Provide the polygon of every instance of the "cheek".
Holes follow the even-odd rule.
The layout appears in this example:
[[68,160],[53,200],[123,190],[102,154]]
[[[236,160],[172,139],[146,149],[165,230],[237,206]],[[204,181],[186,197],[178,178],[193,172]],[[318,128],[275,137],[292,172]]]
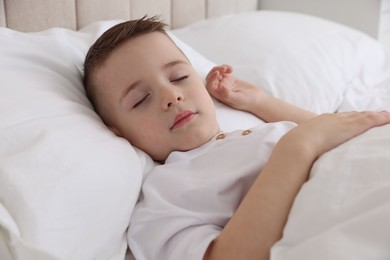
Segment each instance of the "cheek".
[[142,150],[154,158],[160,158],[158,157],[157,157],[161,152],[166,150],[167,144],[167,140],[168,140],[162,131],[159,131],[157,128],[153,127],[148,127],[146,128],[140,129],[136,134],[129,139],[131,139],[130,143],[135,146]]
[[206,107],[209,109],[214,106],[214,104],[210,95],[205,88],[201,90],[198,90],[194,93],[193,94],[194,97]]
[[138,119],[131,120],[128,124],[125,131],[127,136],[126,138],[131,142],[140,144],[153,142],[157,142],[160,138],[162,134],[162,128],[161,123],[157,120],[150,117],[144,116],[146,117],[141,117],[137,120]]
[[188,87],[189,93],[188,93],[192,98],[196,98],[197,100],[201,98],[201,99],[205,99],[209,95],[206,88],[201,80],[195,79],[193,79],[190,83],[189,81]]

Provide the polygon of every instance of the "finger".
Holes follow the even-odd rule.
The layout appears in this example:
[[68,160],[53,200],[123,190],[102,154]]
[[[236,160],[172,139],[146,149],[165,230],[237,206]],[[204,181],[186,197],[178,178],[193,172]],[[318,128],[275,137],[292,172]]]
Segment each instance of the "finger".
[[390,123],[390,113],[387,111],[371,112],[373,111],[363,111],[361,116],[365,116],[369,122],[370,123],[374,126],[378,126]]
[[234,71],[233,70],[232,66],[231,66],[227,64],[224,64],[220,66],[219,65],[220,69],[219,71],[223,74],[230,74]]
[[215,91],[217,89],[219,82],[218,78],[220,77],[220,74],[218,70],[210,74],[209,75],[207,79],[206,86],[206,88],[210,91]]
[[206,79],[206,80],[210,81],[214,80],[219,76],[217,76],[219,73],[219,71],[217,70],[213,71],[210,71]]
[[206,77],[206,80],[209,80],[207,79],[215,73],[215,71],[221,70],[221,66],[214,66],[209,72]]
[[232,66],[227,64],[223,64],[225,74],[226,73],[231,74],[233,71],[233,67]]
[[368,130],[368,129],[387,124],[390,124],[390,113],[386,111],[377,112],[371,111],[364,111],[360,112],[347,112],[335,114],[340,118],[344,118],[344,122],[351,128],[350,132],[356,132],[356,135],[360,134]]

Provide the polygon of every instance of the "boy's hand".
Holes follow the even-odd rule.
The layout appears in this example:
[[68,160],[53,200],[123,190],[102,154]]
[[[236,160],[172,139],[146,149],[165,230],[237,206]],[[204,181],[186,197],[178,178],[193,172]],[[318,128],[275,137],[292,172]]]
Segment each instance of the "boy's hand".
[[383,125],[390,124],[390,113],[386,111],[376,112],[367,111],[363,112],[348,112],[329,114],[323,114],[305,122],[296,127],[286,134],[282,139],[290,140],[291,144],[296,144],[299,146],[304,146],[309,149],[314,157],[317,157],[354,137],[363,133],[371,128]]
[[296,123],[301,123],[316,116],[314,113],[297,107],[270,95],[255,85],[245,81],[237,79],[232,75],[233,68],[229,65],[215,66],[209,73],[206,78],[206,87],[211,96],[233,108],[250,112],[266,122],[285,121],[292,121]]
[[223,103],[232,107],[236,109],[245,110],[250,112],[255,104],[259,102],[261,96],[262,91],[255,86],[249,83],[236,79],[232,74],[233,70],[230,65],[221,65],[213,68],[208,74],[206,78],[206,87],[209,93],[215,98]]

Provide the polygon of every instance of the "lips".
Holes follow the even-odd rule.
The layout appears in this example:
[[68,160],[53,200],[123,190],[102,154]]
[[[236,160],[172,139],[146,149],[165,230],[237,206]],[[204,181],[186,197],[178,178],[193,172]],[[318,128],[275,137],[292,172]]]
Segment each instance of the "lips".
[[175,117],[174,122],[171,128],[171,130],[177,129],[186,124],[193,119],[193,117],[198,113],[195,113],[191,111],[184,111],[180,113]]

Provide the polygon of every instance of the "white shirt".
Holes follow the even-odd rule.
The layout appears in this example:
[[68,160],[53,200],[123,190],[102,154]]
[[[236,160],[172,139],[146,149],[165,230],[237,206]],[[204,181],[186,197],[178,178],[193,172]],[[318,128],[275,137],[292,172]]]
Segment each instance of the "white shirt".
[[129,245],[137,260],[165,260],[202,259],[205,252],[211,241],[216,238],[234,213],[268,159],[275,145],[284,134],[297,124],[290,122],[267,123],[246,131],[241,130],[223,134],[224,138],[219,139],[215,138],[198,148],[185,152],[175,152],[171,153],[164,164],[156,166],[146,177],[143,184],[141,198],[134,211],[128,233]]

